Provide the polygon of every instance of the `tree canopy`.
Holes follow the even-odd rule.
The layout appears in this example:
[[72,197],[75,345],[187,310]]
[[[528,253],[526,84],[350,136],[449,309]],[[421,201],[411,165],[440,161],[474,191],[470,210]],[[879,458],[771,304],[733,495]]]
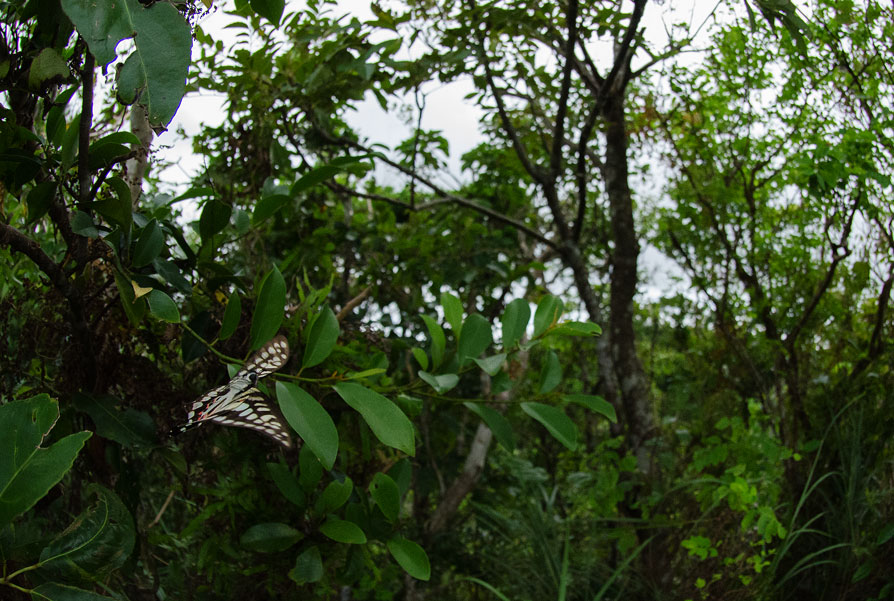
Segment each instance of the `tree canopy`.
[[[658,3],[419,1],[370,4],[371,18],[342,13],[332,1],[285,6],[281,0],[179,1],[12,0],[0,8],[0,472],[0,598],[43,599],[589,599],[885,599],[894,594],[890,553],[894,544],[894,386],[890,297],[894,279],[893,8],[880,2],[731,0],[719,2],[703,22]],[[189,139],[203,166],[184,187],[165,180],[154,134],[170,126],[185,94],[223,96],[225,117]],[[461,174],[450,173],[451,132],[422,128],[432,90],[460,82],[480,115],[480,143],[460,157]],[[358,126],[352,114],[369,100],[407,123],[407,139],[388,146]],[[218,39],[201,25],[208,11],[223,11],[232,35]]]

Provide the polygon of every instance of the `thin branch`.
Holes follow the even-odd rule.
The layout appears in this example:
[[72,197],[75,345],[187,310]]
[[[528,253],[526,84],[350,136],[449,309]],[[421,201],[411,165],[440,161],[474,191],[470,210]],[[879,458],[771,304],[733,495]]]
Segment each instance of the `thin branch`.
[[155,517],[150,524],[147,525],[146,530],[148,530],[155,526],[158,523],[168,507],[174,496],[175,492],[174,490],[171,490],[168,495],[162,506]]
[[565,126],[568,109],[568,102],[570,93],[572,68],[573,62],[572,58],[577,38],[577,22],[579,5],[578,0],[569,0],[566,16],[566,22],[568,30],[568,35],[566,43],[566,60],[563,68],[562,81],[559,100],[552,139],[552,147],[550,156],[549,182],[555,182],[560,172]]
[[520,231],[553,249],[558,249],[557,244],[547,237],[519,221],[468,199],[444,192],[438,187],[424,178],[417,176],[413,176],[418,178],[420,182],[431,188],[440,198],[422,205],[412,206],[408,203],[399,200],[395,198],[378,194],[362,192],[334,182],[330,182],[326,184],[331,189],[364,199],[385,202],[415,212],[425,211],[442,204],[457,204],[488,216]]
[[343,308],[337,313],[336,318],[339,323],[343,321],[346,316],[348,315],[370,295],[373,286],[367,286],[365,289],[345,304]]

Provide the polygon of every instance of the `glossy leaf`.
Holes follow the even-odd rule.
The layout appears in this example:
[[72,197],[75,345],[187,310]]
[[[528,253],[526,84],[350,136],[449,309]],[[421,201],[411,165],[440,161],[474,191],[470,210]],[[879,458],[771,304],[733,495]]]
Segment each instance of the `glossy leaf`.
[[575,336],[594,336],[599,335],[603,332],[600,326],[591,322],[581,322],[572,321],[559,324],[552,332],[553,334]]
[[333,387],[347,404],[360,413],[372,431],[382,443],[400,450],[411,456],[415,454],[415,442],[413,426],[407,417],[393,402],[381,395],[359,384],[348,382],[344,382]]
[[147,295],[147,300],[150,312],[158,318],[170,323],[180,323],[180,315],[176,304],[170,296],[157,289],[152,289]]
[[421,315],[422,318],[428,330],[431,341],[431,352],[433,367],[436,369],[443,361],[446,344],[446,340],[444,332],[441,326],[432,318],[426,315]]
[[302,439],[307,447],[315,454],[324,468],[328,470],[332,469],[338,450],[339,442],[337,429],[329,414],[315,399],[296,384],[276,381],[276,390],[279,406],[285,418]]
[[504,349],[509,350],[515,346],[518,342],[524,336],[531,314],[530,306],[526,300],[521,298],[514,300],[508,304],[501,318],[502,326],[502,341]]
[[303,538],[302,534],[294,528],[286,524],[278,522],[269,522],[254,525],[247,529],[240,538],[240,544],[255,551],[269,553],[279,552],[287,549]]
[[567,415],[561,410],[553,406],[540,403],[529,403],[521,403],[521,409],[530,416],[542,424],[550,433],[555,438],[570,450],[574,451],[577,447],[579,435],[577,427]]
[[478,357],[492,342],[492,333],[490,323],[482,316],[478,314],[469,315],[462,326],[462,332],[459,338],[457,354],[461,366],[468,361]]
[[343,506],[349,499],[353,490],[353,484],[350,478],[345,477],[344,481],[333,481],[328,484],[318,498],[314,508],[317,513],[325,515],[334,511]]
[[504,352],[496,355],[479,359],[474,359],[474,362],[486,373],[491,376],[494,376],[501,371],[502,366],[506,359],[507,356]]
[[450,324],[453,330],[455,337],[459,338],[461,334],[463,319],[462,321],[463,309],[460,299],[451,293],[446,291],[441,294],[441,304],[443,308],[445,316],[445,320]]
[[430,562],[424,550],[416,543],[402,537],[395,537],[387,542],[387,548],[400,566],[411,576],[420,580],[427,581],[430,579],[431,571]]
[[250,349],[255,350],[276,335],[283,320],[286,301],[286,288],[284,279],[275,265],[262,281],[252,319],[250,333]]
[[444,394],[459,384],[459,376],[456,374],[446,374],[434,375],[424,371],[419,371],[418,374],[420,378],[427,383],[439,394]]
[[337,542],[349,544],[362,544],[367,542],[366,536],[361,528],[352,522],[335,518],[330,518],[320,526],[320,533]]
[[302,362],[303,367],[311,367],[317,365],[326,359],[335,347],[340,332],[338,322],[335,315],[327,305],[321,311],[314,320],[307,335],[307,342]]
[[373,478],[369,488],[370,494],[374,502],[390,522],[394,522],[398,519],[400,507],[400,492],[394,480],[386,474],[379,472]]
[[517,441],[515,434],[509,421],[501,414],[490,407],[481,403],[465,402],[463,405],[480,417],[491,430],[499,443],[506,449],[511,451],[515,449]]
[[66,436],[48,447],[40,446],[59,416],[58,403],[45,394],[40,394],[24,400],[13,401],[0,406],[0,528],[31,507],[56,485],[69,470],[85,442],[90,436],[91,432],[80,432]]
[[540,301],[535,312],[533,337],[536,338],[544,333],[549,328],[557,322],[563,311],[563,304],[561,300],[556,297],[549,295],[545,295]]
[[617,423],[617,416],[614,408],[610,403],[600,396],[583,394],[568,394],[564,397],[569,401],[579,404],[607,418],[613,423]]

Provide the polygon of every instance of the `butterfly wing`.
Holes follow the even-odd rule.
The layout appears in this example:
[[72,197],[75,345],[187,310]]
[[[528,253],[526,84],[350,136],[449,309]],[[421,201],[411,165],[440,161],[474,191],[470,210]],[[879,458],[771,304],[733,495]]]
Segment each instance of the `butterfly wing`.
[[230,406],[209,416],[205,420],[222,425],[247,428],[268,436],[288,448],[292,447],[292,443],[282,417],[269,399],[262,395],[258,389],[252,388],[233,400]]
[[184,431],[205,422],[217,423],[221,425],[248,428],[268,436],[289,449],[292,445],[287,428],[281,415],[269,399],[262,395],[258,388],[252,388],[234,396],[229,394],[231,390],[227,384],[209,392],[193,403],[186,423],[180,429]]
[[287,362],[289,355],[289,347],[285,336],[277,336],[271,340],[249,358],[240,370],[234,377],[235,379],[248,377],[251,373],[256,374],[257,379],[265,377],[278,370]]
[[292,445],[287,428],[281,415],[273,403],[262,394],[254,385],[258,380],[278,370],[288,361],[289,349],[285,336],[276,336],[247,360],[244,365],[229,382],[206,393],[193,402],[188,412],[187,422],[180,428],[182,432],[205,422],[211,422],[227,426],[244,427],[267,435],[288,448]]

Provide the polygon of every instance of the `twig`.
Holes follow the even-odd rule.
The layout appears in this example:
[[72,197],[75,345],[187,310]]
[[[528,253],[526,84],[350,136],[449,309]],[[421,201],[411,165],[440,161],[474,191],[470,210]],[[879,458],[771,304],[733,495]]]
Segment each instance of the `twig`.
[[336,316],[338,323],[342,322],[345,317],[364,300],[370,295],[372,286],[368,286],[356,296],[346,303]]
[[147,530],[153,527],[158,524],[164,512],[165,512],[174,496],[175,492],[174,490],[171,490],[168,495],[162,506],[155,517],[152,521],[146,528]]

